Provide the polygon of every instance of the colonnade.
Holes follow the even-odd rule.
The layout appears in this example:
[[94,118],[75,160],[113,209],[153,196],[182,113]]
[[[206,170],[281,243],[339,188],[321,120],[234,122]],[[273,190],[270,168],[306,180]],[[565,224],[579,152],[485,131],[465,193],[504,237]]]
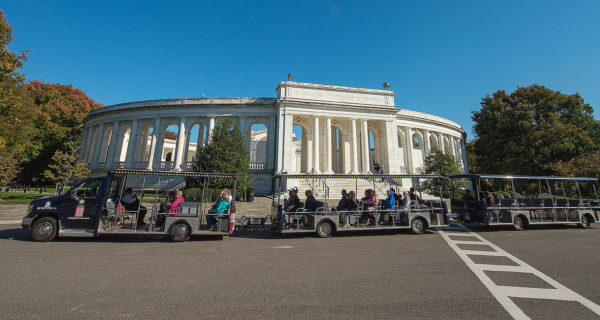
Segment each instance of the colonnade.
[[[207,117],[189,117],[119,120],[102,122],[84,127],[82,134],[82,145],[80,151],[80,159],[87,162],[92,170],[104,170],[120,168],[147,170],[173,170],[178,171],[191,169],[193,161],[188,161],[190,157],[191,133],[193,126],[199,125],[196,146],[198,147],[211,139],[215,124],[222,117],[214,116]],[[249,149],[251,126],[258,123],[263,124],[267,129],[267,153],[274,154],[275,137],[273,129],[276,125],[274,117],[238,117],[233,120],[241,129],[242,134],[246,139],[246,145]],[[167,135],[167,127],[177,125],[177,136],[175,143],[174,156],[171,161],[165,161],[163,152]],[[274,164],[272,160],[267,156],[264,163],[257,166],[263,169],[272,169]]]

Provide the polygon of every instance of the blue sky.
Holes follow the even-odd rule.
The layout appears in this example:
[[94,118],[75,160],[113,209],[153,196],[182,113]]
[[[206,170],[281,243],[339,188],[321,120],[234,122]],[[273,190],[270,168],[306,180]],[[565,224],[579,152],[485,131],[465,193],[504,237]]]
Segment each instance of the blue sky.
[[274,97],[276,85],[292,71],[296,81],[381,89],[382,82],[388,81],[396,93],[396,106],[449,118],[463,126],[472,139],[470,113],[479,107],[480,98],[499,89],[512,91],[517,87],[537,83],[565,93],[579,92],[596,110],[600,108],[600,1],[287,1],[58,1],[54,2],[21,0],[2,3],[0,7],[13,27],[15,38],[10,47],[13,51],[30,50],[23,71],[28,78],[54,83],[71,84],[87,92],[90,97],[106,105],[157,98],[243,96]]

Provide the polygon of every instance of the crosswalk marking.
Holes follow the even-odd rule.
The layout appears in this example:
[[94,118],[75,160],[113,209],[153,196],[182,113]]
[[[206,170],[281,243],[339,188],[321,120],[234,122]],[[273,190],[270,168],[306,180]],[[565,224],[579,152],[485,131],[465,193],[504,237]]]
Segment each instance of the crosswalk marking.
[[[549,299],[554,300],[574,301],[578,302],[600,316],[600,306],[595,303],[571,290],[545,274],[505,251],[476,233],[471,231],[460,223],[454,227],[444,228],[438,228],[439,233],[447,243],[458,255],[498,301],[509,313],[514,319],[530,319],[514,302],[511,298]],[[486,273],[486,271],[528,273],[538,277],[554,288],[538,288],[497,285]],[[505,257],[511,260],[515,265],[476,264],[468,255],[492,256]],[[458,244],[463,244],[488,246],[495,251],[464,250],[459,247]],[[461,237],[461,240],[453,240],[450,236],[457,237]],[[466,237],[471,237],[478,240],[465,240]]]

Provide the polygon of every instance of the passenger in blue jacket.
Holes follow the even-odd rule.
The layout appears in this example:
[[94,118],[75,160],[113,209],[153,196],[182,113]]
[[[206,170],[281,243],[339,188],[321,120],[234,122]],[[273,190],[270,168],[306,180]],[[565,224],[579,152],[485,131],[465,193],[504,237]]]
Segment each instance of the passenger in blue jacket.
[[[393,213],[394,213],[396,208],[394,191],[395,190],[391,189],[386,192],[387,196],[388,197],[384,200],[383,205],[388,211],[391,217]],[[384,226],[385,222],[385,213],[381,212],[379,216],[379,224]]]
[[226,191],[222,191],[219,195],[219,197],[216,203],[212,209],[208,211],[209,215],[206,215],[206,219],[208,226],[209,231],[216,231],[216,226],[217,216],[222,218],[225,214],[230,204],[228,201],[229,197],[229,193]]

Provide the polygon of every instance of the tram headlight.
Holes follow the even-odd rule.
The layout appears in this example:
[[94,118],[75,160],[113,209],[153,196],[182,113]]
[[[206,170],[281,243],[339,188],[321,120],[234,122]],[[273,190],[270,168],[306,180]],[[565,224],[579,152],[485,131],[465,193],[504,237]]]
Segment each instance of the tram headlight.
[[28,208],[27,209],[26,216],[28,216],[32,213],[33,209],[35,206],[33,204],[29,204]]

